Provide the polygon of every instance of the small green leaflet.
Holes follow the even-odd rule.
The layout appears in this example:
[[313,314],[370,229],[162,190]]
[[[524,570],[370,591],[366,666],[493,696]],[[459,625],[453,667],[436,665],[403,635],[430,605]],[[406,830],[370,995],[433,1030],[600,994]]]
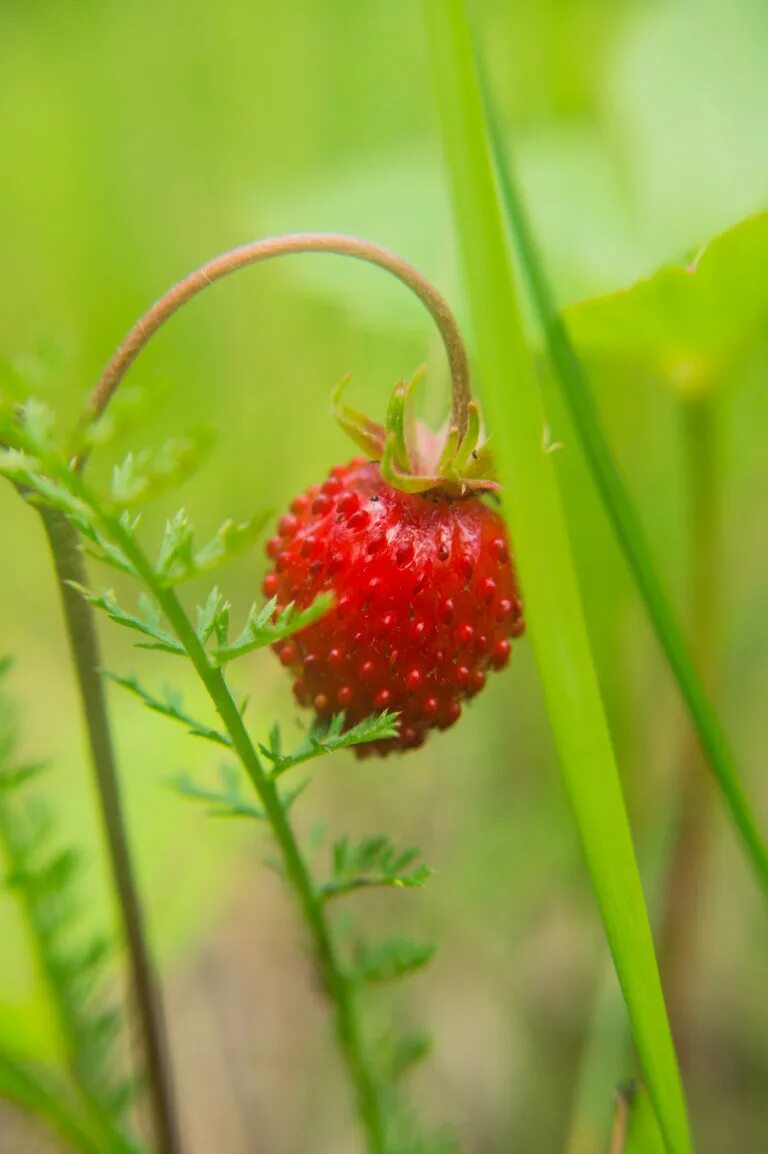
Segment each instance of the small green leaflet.
[[154,606],[146,596],[140,600],[146,616],[141,617],[127,612],[119,606],[113,590],[107,590],[97,595],[92,593],[84,587],[74,582],[69,582],[90,604],[106,613],[114,622],[144,635],[152,639],[150,643],[137,643],[140,648],[150,648],[181,656],[185,654],[183,646],[157,623],[157,617]]
[[141,699],[149,709],[184,725],[190,734],[230,748],[232,743],[226,735],[196,720],[183,710],[181,693],[169,687],[165,687],[162,698],[155,697],[145,689],[135,676],[122,676],[107,670],[106,675],[115,683]]
[[274,727],[270,734],[269,745],[259,744],[260,752],[273,764],[272,776],[276,777],[299,764],[343,748],[397,736],[396,722],[398,714],[386,711],[373,715],[343,732],[345,717],[344,713],[335,714],[328,722],[319,722],[314,724],[301,744],[289,754],[282,754],[279,727]]
[[331,593],[323,593],[316,598],[308,608],[298,610],[293,603],[278,611],[276,598],[271,599],[261,610],[252,607],[245,628],[232,644],[219,647],[212,653],[213,664],[220,667],[252,650],[268,646],[314,623],[332,608],[334,601]]
[[217,789],[200,785],[188,773],[181,774],[171,780],[171,784],[183,797],[206,804],[208,815],[218,817],[245,817],[263,821],[267,819],[264,811],[246,798],[242,792],[243,776],[238,767],[226,764],[220,767],[221,788]]
[[396,980],[424,967],[432,958],[436,948],[430,944],[415,943],[404,939],[395,938],[374,947],[363,945],[358,946],[355,955],[353,978],[361,983],[374,984]]
[[332,857],[332,873],[330,879],[321,886],[319,891],[324,900],[371,887],[416,888],[423,886],[433,873],[426,865],[413,865],[420,852],[415,846],[402,851],[397,851],[387,836],[377,836],[364,839],[352,845],[346,837],[336,841],[333,846]]
[[154,570],[164,586],[169,587],[213,571],[249,547],[261,533],[269,515],[264,512],[240,523],[228,518],[219,528],[213,538],[199,550],[194,547],[194,528],[182,508],[167,522]]

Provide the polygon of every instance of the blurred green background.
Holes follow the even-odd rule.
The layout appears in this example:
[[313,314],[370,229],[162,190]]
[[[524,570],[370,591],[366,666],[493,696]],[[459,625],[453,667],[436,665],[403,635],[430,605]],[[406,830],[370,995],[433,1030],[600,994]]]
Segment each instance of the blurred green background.
[[[268,232],[324,228],[359,233],[395,248],[433,277],[462,315],[424,33],[414,0],[290,0],[285,4],[190,0],[4,0],[0,8],[0,359],[71,422],[104,362],[137,315],[175,279],[216,252]],[[349,755],[324,763],[299,812],[307,835],[390,832],[399,843],[419,842],[437,876],[421,894],[369,899],[360,915],[437,938],[439,960],[382,1007],[435,1033],[435,1052],[414,1083],[427,1116],[451,1124],[467,1150],[551,1152],[564,1148],[606,954],[557,772],[533,663],[523,640],[507,673],[495,678],[458,728],[404,759],[358,765]],[[528,203],[563,305],[620,288],[768,204],[768,8],[763,1],[485,0],[476,7],[502,112],[514,141]],[[179,769],[209,769],[208,753],[115,692],[112,698],[130,826],[157,947],[162,951],[188,1150],[355,1150],[347,1096],[292,911],[251,830],[205,820],[164,785]],[[378,272],[326,257],[305,257],[248,271],[196,301],[157,338],[128,379],[152,399],[116,453],[204,424],[217,432],[211,460],[180,496],[203,533],[226,517],[276,509],[351,451],[327,414],[330,388],[349,371],[355,404],[380,417],[390,385],[426,360],[425,413],[441,420],[447,403],[446,369],[431,324],[405,291]],[[706,1153],[768,1150],[768,927],[755,885],[725,818],[717,810],[690,984],[696,1010],[696,1047],[687,1081],[698,1151]],[[764,312],[741,351],[716,378],[722,494],[724,612],[717,692],[749,792],[768,827],[764,726],[768,710],[768,347]],[[600,670],[641,851],[656,845],[673,810],[686,721],[602,515],[566,417],[552,398],[552,421]],[[11,685],[21,704],[27,750],[51,759],[61,829],[88,849],[89,905],[95,922],[110,916],[97,822],[55,589],[37,520],[8,488],[0,489],[2,649],[18,657]],[[608,342],[587,352],[600,410],[648,527],[660,566],[686,615],[690,543],[681,436],[681,396],[663,368]],[[55,1048],[12,899],[0,896],[0,1037],[37,1053]],[[237,683],[252,695],[251,726],[264,733],[275,718],[298,733],[289,686],[269,653],[240,664]],[[176,668],[137,652],[108,627],[103,632],[108,665],[159,686]],[[633,1072],[631,1059],[598,1069],[598,1093],[581,1101],[598,1134],[609,1124],[613,1084]],[[246,614],[265,567],[257,549],[224,576],[236,613]],[[26,1153],[31,1136],[0,1113],[0,1151]],[[173,509],[159,503],[146,517],[149,535]]]

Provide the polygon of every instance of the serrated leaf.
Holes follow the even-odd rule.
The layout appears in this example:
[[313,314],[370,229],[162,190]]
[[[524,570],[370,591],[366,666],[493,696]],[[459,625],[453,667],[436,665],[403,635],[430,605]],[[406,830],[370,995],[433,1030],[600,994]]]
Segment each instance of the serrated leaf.
[[157,451],[143,450],[138,453],[128,453],[122,462],[113,469],[110,497],[116,506],[129,507],[153,499],[164,491],[177,486],[197,469],[212,439],[208,431],[201,431],[185,438],[171,439]]
[[77,530],[85,540],[82,551],[94,559],[134,578],[138,576],[134,567],[119,547],[108,541],[88,518],[70,515],[70,519]]
[[222,789],[215,789],[201,785],[188,774],[181,774],[171,780],[171,785],[184,797],[208,805],[208,815],[218,817],[245,817],[262,821],[267,819],[263,810],[242,796],[240,788],[241,774],[237,768],[224,765],[221,769]]
[[189,569],[192,563],[193,530],[184,509],[180,509],[166,524],[164,533],[155,567],[155,571],[165,585],[172,570],[179,569],[185,572]]
[[293,603],[278,612],[274,598],[258,611],[254,605],[249,615],[248,623],[237,639],[230,645],[219,647],[212,655],[213,664],[220,667],[253,650],[266,647],[303,629],[314,623],[332,608],[334,601],[332,593],[323,593],[318,596],[308,608],[298,610]]
[[273,764],[272,775],[276,777],[299,764],[341,749],[397,736],[396,720],[399,714],[385,711],[380,714],[373,715],[347,730],[343,731],[344,713],[337,714],[327,721],[316,722],[309,731],[304,741],[293,752],[284,755],[280,752],[279,739],[275,743],[271,734],[269,746],[260,745],[260,752]]
[[387,837],[379,836],[364,839],[355,845],[350,845],[347,837],[335,842],[332,848],[332,877],[318,889],[324,900],[346,894],[369,887],[416,888],[423,886],[433,874],[425,864],[410,868],[420,852],[414,846],[398,852]]
[[[9,760],[14,744],[7,703],[0,698],[0,825],[0,847],[8,868],[7,881],[28,924],[66,1048],[75,1081],[85,1100],[93,1103],[105,1121],[117,1118],[117,1100],[127,1105],[122,1078],[117,1074],[110,1046],[121,1025],[121,1016],[104,1002],[105,978],[103,966],[109,950],[103,938],[82,939],[78,917],[81,907],[76,886],[80,876],[80,855],[73,847],[57,845],[52,838],[53,826],[49,809],[38,797],[27,798],[26,785],[38,773],[40,766],[15,767]],[[120,1142],[114,1149],[127,1150],[127,1143]]]
[[194,570],[196,574],[206,573],[221,565],[246,549],[259,537],[270,515],[267,511],[242,522],[236,522],[230,519],[223,523],[213,538],[194,555]]
[[354,979],[363,983],[374,984],[396,980],[409,974],[427,965],[435,953],[435,947],[430,944],[415,943],[404,939],[393,939],[374,947],[359,945],[356,951],[353,975]]
[[197,608],[197,617],[196,632],[204,646],[215,633],[218,639],[222,632],[226,635],[226,630],[228,626],[229,602],[223,600],[218,587],[214,587],[208,597],[204,606]]
[[181,695],[167,688],[163,698],[158,698],[148,692],[135,676],[124,676],[107,671],[106,675],[112,681],[136,696],[151,710],[180,723],[186,727],[188,733],[226,747],[231,747],[231,741],[226,735],[217,730],[198,721],[185,712],[182,706]]
[[35,447],[37,452],[42,455],[52,452],[55,448],[53,436],[55,425],[55,415],[47,404],[36,399],[31,398],[24,402],[19,411],[19,420],[31,442]]
[[107,590],[97,595],[75,582],[69,582],[91,605],[103,611],[116,623],[151,638],[151,644],[139,644],[139,647],[156,649],[176,655],[184,655],[185,651],[183,647],[171,634],[149,621],[123,610],[118,604],[113,590]]

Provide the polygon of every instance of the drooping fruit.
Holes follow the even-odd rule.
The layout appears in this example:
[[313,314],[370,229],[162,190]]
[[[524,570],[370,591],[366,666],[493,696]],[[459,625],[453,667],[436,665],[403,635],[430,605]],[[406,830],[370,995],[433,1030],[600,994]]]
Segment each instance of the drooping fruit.
[[524,631],[522,608],[502,517],[476,495],[455,496],[436,487],[421,493],[405,492],[384,480],[378,464],[358,458],[332,470],[327,480],[296,499],[266,547],[274,566],[264,580],[264,593],[283,607],[292,601],[304,608],[323,590],[334,593],[335,607],[313,625],[274,646],[281,662],[293,674],[295,699],[322,719],[344,710],[347,726],[385,709],[399,712],[399,737],[356,747],[357,756],[421,746],[430,728],[447,729],[461,716],[462,703],[483,689],[488,672],[507,665],[511,641]]

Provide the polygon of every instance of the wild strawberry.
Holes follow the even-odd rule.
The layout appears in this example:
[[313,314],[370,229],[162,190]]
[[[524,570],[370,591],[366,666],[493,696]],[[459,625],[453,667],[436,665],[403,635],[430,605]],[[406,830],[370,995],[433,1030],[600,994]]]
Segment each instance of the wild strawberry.
[[358,756],[420,746],[430,728],[446,729],[459,719],[463,702],[482,690],[489,670],[504,668],[510,657],[510,640],[524,632],[522,609],[503,519],[470,490],[489,486],[465,481],[466,495],[438,475],[420,492],[405,492],[381,476],[391,465],[393,446],[381,465],[358,458],[332,469],[327,481],[295,499],[266,548],[274,566],[264,580],[264,593],[283,607],[292,601],[304,608],[322,591],[333,591],[335,606],[316,623],[274,646],[281,663],[293,673],[295,699],[324,719],[343,710],[349,726],[383,709],[399,712],[399,737],[355,748]]

